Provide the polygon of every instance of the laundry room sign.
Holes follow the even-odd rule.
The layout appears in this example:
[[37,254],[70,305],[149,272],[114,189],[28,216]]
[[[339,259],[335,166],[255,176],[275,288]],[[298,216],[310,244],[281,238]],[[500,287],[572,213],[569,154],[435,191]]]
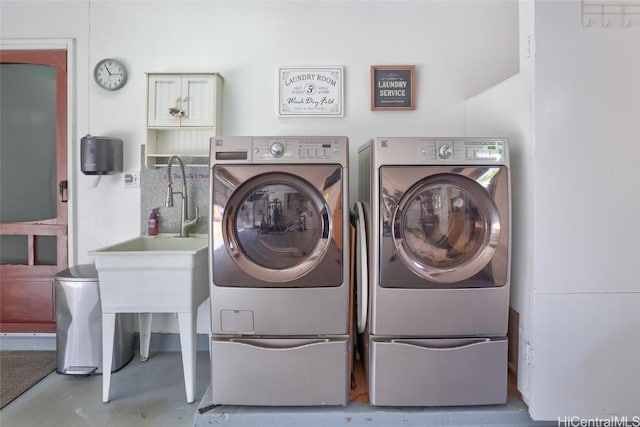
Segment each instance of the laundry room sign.
[[337,66],[333,67],[283,67],[278,70],[278,82],[279,93],[278,102],[279,108],[278,113],[279,117],[344,117],[344,92],[343,67]]
[[373,65],[371,69],[371,110],[415,110],[415,65],[401,65],[397,66],[389,65]]

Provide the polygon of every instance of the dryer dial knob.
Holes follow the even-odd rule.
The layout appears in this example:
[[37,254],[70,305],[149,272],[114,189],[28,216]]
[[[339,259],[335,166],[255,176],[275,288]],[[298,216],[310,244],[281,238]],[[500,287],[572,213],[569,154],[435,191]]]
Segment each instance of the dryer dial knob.
[[438,147],[438,154],[440,158],[445,159],[449,158],[452,154],[453,152],[453,148],[448,144],[444,144]]
[[279,142],[274,142],[270,147],[270,151],[273,157],[278,158],[282,157],[283,156],[285,152],[285,148],[283,143]]

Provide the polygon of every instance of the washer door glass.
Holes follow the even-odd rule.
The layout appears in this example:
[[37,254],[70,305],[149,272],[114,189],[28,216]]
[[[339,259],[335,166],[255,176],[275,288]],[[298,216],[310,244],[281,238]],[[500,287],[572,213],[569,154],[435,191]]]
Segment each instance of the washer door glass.
[[303,180],[288,174],[277,173],[262,175],[250,180],[240,187],[229,200],[229,205],[237,208],[228,210],[223,220],[223,236],[228,253],[240,268],[253,277],[274,282],[286,282],[305,275],[319,263],[328,249],[330,239],[331,221],[325,201],[317,190]]
[[416,274],[426,279],[440,283],[452,283],[467,279],[482,270],[494,255],[500,236],[500,218],[495,204],[481,185],[470,179],[461,176],[444,174],[429,177],[411,188],[399,202],[392,221],[392,233],[394,244],[403,263]]

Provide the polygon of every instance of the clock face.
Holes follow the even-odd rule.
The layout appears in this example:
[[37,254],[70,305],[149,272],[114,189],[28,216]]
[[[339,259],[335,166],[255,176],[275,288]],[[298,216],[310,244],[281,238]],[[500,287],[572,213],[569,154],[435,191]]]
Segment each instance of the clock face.
[[118,90],[124,86],[127,80],[127,72],[125,66],[120,61],[112,59],[103,59],[94,67],[94,78],[97,84],[104,89],[112,91]]

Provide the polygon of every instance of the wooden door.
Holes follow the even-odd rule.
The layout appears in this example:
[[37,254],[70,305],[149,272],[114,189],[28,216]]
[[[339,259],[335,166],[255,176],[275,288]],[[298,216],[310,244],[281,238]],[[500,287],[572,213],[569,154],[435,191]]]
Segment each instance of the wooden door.
[[67,52],[63,50],[4,50],[0,52],[2,113],[0,147],[2,151],[2,167],[0,171],[0,332],[55,332],[54,275],[68,266],[67,159]]

